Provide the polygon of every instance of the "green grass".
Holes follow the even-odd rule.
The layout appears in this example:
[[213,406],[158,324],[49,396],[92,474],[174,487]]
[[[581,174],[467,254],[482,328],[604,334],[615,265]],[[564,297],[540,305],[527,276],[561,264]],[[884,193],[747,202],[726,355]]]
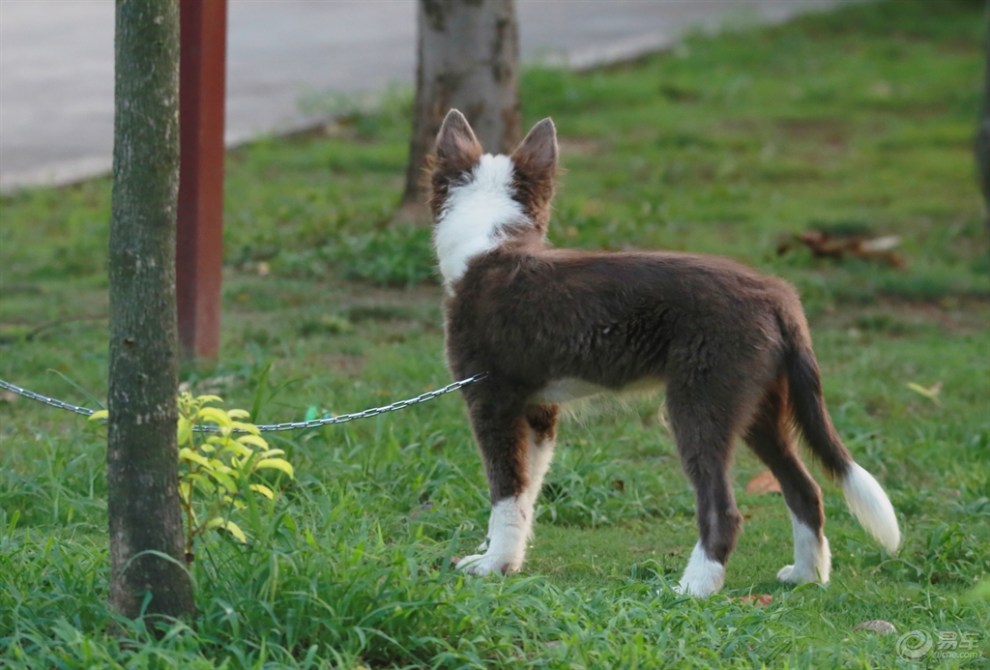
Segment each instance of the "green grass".
[[[822,476],[835,567],[831,585],[792,588],[774,582],[775,571],[790,560],[790,526],[780,497],[746,494],[742,487],[761,467],[743,448],[735,460],[737,494],[746,523],[722,594],[699,602],[670,592],[695,539],[693,499],[654,399],[634,398],[615,408],[586,407],[564,421],[556,460],[539,503],[537,537],[522,575],[468,580],[450,569],[451,556],[467,554],[481,540],[487,516],[486,486],[459,400],[454,396],[361,423],[270,437],[295,466],[297,475],[267,516],[238,519],[255,541],[245,548],[217,534],[199,543],[194,569],[199,615],[159,640],[109,612],[103,434],[79,418],[12,397],[0,396],[0,667],[556,667],[984,667],[990,657],[990,293],[987,237],[970,151],[983,77],[983,8],[981,2],[904,0],[854,7],[775,28],[691,40],[671,53],[585,75],[530,69],[521,82],[527,123],[551,114],[558,126],[566,169],[550,233],[557,244],[593,248],[658,247],[727,254],[793,281],[806,299],[833,419],[858,460],[884,483],[900,516],[906,541],[896,558],[879,551],[844,509],[839,490]],[[182,379],[196,392],[220,393],[233,408],[259,406],[257,422],[280,421],[377,405],[445,384],[439,299],[427,229],[390,226],[402,185],[410,100],[397,93],[376,112],[353,111],[323,134],[257,142],[230,153],[227,172],[223,355],[215,366],[184,369]],[[106,251],[110,183],[97,180],[69,188],[30,191],[0,199],[0,377],[94,408],[106,391]],[[779,241],[807,229],[844,227],[900,236],[907,265],[900,269],[861,260],[823,261],[798,248],[777,256]],[[897,654],[896,638],[910,630],[965,639],[972,657],[929,654],[916,663]],[[893,622],[899,634],[888,637],[853,629],[872,618]],[[907,388],[908,382],[939,389],[934,400]],[[752,593],[773,596],[762,608],[739,599]]]

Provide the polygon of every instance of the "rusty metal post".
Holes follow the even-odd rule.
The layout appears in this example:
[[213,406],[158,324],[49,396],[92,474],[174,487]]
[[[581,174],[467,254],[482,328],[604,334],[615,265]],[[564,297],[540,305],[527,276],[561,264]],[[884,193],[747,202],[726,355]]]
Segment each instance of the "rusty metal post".
[[179,340],[183,358],[214,359],[219,353],[222,267],[222,237],[227,0],[180,0],[180,179],[177,214],[176,283]]

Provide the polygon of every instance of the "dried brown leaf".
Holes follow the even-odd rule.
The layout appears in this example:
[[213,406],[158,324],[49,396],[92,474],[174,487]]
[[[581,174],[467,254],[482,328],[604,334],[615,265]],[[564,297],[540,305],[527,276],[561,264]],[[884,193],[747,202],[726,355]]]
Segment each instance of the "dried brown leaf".
[[780,483],[769,470],[765,470],[754,477],[748,482],[745,489],[747,493],[757,495],[764,495],[776,493],[781,493]]
[[893,235],[870,237],[860,234],[841,234],[812,230],[795,235],[791,240],[782,241],[778,247],[778,254],[783,254],[790,250],[795,242],[802,244],[809,249],[815,257],[839,260],[848,257],[852,257],[885,263],[896,268],[904,267],[906,263],[904,257],[894,251],[901,243],[900,237]]

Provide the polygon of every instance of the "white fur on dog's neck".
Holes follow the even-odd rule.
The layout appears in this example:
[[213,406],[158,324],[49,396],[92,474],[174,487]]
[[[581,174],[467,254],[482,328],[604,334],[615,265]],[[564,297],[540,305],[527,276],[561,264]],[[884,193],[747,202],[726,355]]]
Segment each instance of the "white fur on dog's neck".
[[434,240],[441,273],[448,293],[453,293],[453,287],[466,271],[470,259],[497,248],[503,240],[503,226],[526,219],[522,206],[512,198],[513,163],[508,156],[485,154],[474,168],[467,183],[452,185],[438,217]]

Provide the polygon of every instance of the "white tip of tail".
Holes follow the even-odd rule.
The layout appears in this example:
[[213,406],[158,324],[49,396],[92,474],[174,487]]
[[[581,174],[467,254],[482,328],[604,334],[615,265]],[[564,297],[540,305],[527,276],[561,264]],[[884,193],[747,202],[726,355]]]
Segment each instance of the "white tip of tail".
[[841,483],[847,504],[850,510],[867,532],[891,553],[896,553],[900,543],[900,533],[894,509],[883,489],[872,475],[856,463],[852,463],[848,472]]

